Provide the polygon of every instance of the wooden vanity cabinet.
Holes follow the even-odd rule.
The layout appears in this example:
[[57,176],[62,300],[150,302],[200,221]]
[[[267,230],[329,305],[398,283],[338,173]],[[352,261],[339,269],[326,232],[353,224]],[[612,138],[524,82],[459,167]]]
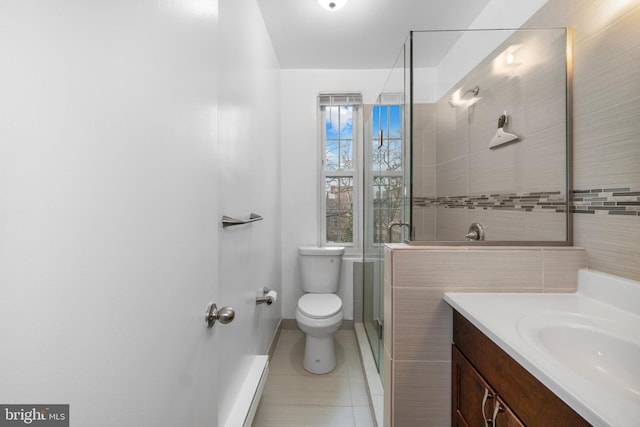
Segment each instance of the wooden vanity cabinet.
[[453,425],[457,427],[485,427],[489,426],[512,427],[520,427],[524,426],[493,388],[488,384],[463,355],[453,345],[452,354],[452,415]]
[[[590,424],[541,383],[460,314],[454,311],[453,319],[454,323],[452,355],[452,425],[458,427],[519,427],[523,426],[536,427],[575,427],[590,426]],[[497,404],[499,409],[494,416]]]

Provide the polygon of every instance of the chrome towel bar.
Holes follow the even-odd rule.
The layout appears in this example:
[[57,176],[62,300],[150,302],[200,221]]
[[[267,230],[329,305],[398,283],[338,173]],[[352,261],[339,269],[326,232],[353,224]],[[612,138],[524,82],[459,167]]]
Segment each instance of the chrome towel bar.
[[238,219],[223,215],[222,219],[222,223],[223,227],[227,227],[232,226],[246,224],[262,220],[264,219],[261,215],[254,213],[250,213],[249,219],[244,220]]

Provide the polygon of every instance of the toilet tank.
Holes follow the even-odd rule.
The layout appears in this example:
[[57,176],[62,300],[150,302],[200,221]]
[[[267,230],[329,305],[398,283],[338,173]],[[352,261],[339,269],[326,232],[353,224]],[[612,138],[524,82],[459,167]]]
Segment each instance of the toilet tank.
[[298,248],[298,253],[301,276],[301,287],[304,292],[313,293],[336,293],[339,287],[342,258],[344,251],[344,247],[323,247],[306,246]]

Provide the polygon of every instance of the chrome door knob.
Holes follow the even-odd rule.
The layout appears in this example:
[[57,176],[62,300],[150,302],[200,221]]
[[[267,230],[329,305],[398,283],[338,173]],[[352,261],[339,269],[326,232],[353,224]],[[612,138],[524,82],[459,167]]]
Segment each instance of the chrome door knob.
[[218,310],[218,321],[223,324],[227,324],[233,321],[235,317],[235,310],[231,307],[225,306]]
[[205,316],[205,320],[207,323],[209,328],[213,327],[217,320],[218,321],[223,324],[227,324],[233,321],[235,317],[235,310],[231,307],[226,306],[218,309],[216,303],[210,303],[207,309]]

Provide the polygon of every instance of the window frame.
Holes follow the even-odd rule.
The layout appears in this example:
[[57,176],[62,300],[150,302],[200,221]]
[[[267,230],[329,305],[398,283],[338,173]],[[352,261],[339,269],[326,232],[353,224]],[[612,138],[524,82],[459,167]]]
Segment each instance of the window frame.
[[[319,186],[319,221],[318,240],[322,246],[343,246],[348,254],[359,253],[362,246],[360,227],[362,219],[362,213],[360,208],[362,204],[362,171],[360,166],[363,162],[363,151],[362,94],[355,92],[333,92],[329,93],[320,93],[318,97],[317,112],[317,121],[319,128],[318,132],[320,156],[318,180]],[[331,242],[327,240],[327,214],[326,191],[326,180],[331,177],[344,178],[351,178],[353,183],[352,190],[352,212],[353,224],[352,242]],[[340,107],[349,105],[352,109],[352,170],[325,170],[327,162],[326,153],[327,140],[326,136],[326,113],[327,107]]]

